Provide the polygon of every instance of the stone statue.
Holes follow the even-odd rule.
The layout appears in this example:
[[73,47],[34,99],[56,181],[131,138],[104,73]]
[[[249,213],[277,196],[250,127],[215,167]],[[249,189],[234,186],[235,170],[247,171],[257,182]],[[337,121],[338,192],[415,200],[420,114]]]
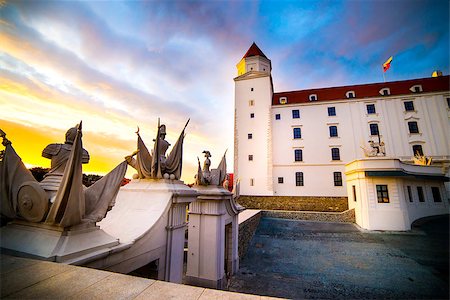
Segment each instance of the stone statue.
[[385,144],[383,141],[375,142],[373,140],[369,140],[368,142],[370,148],[369,148],[362,146],[361,147],[363,150],[366,157],[373,157],[382,156],[386,156],[385,149]]
[[429,157],[429,158],[423,155],[420,155],[420,153],[416,152],[413,158],[413,162],[415,165],[430,166],[432,163],[432,157]]
[[87,163],[89,159],[88,152],[82,148],[82,127],[81,123],[75,127],[70,129],[66,134],[66,142],[62,144],[50,144],[44,150],[42,155],[51,159],[51,169],[49,173],[40,184],[34,178],[26,168],[8,140],[5,133],[0,130],[0,135],[3,139],[2,143],[5,147],[0,164],[0,187],[1,203],[0,212],[3,218],[12,219],[24,219],[30,222],[43,222],[48,225],[66,228],[84,223],[96,223],[105,217],[107,212],[114,205],[114,201],[126,171],[127,165],[125,161],[120,164],[112,171],[87,189],[82,184],[82,163]]
[[[138,135],[137,150],[131,155],[125,158],[128,164],[137,170],[138,173],[135,179],[142,179],[146,178],[161,179],[161,178],[174,180],[181,178],[182,164],[182,150],[185,133],[185,130],[190,120],[188,120],[177,141],[173,147],[169,155],[166,158],[166,153],[170,145],[165,139],[166,133],[166,127],[164,124],[160,125],[158,119],[158,125],[157,136],[154,140],[154,146],[151,154],[148,150],[139,133],[139,127],[136,133]],[[136,155],[136,160],[132,157]]]
[[[50,144],[42,151],[42,156],[46,158],[51,159],[51,167],[48,173],[44,177],[40,184],[42,188],[46,191],[49,196],[51,204],[53,203],[62,179],[66,165],[71,153],[72,148],[77,132],[77,127],[72,127],[66,132],[64,144],[60,144],[56,143]],[[82,164],[87,164],[90,158],[88,152],[84,149],[81,150],[83,151],[81,160]]]
[[226,165],[226,150],[219,165],[216,169],[210,169],[211,162],[209,158],[211,157],[210,151],[206,150],[202,152],[205,154],[205,160],[203,166],[203,170],[201,167],[199,157],[198,160],[198,171],[195,177],[196,181],[195,182],[196,185],[210,185],[223,186],[227,180]]

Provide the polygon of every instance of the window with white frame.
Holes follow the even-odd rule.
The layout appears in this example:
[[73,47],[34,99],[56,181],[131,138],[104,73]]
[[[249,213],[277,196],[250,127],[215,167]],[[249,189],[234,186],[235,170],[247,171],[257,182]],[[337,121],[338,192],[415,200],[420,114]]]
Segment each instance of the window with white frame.
[[355,92],[353,91],[350,91],[346,92],[346,97],[350,99],[351,98],[355,98]]
[[415,85],[411,87],[410,90],[414,93],[419,93],[423,91],[422,86],[423,85]]
[[388,88],[384,88],[380,90],[379,93],[383,96],[387,96],[391,94],[390,91],[390,89]]
[[309,95],[309,100],[312,101],[317,101],[318,99],[318,98],[317,94],[313,94]]

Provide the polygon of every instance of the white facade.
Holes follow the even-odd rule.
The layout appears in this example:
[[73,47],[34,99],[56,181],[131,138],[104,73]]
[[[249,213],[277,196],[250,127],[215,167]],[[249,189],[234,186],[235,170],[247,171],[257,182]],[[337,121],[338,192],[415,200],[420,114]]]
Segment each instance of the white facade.
[[[450,153],[450,128],[449,87],[437,88],[434,80],[441,80],[447,78],[422,79],[424,87],[422,90],[421,79],[406,81],[290,92],[273,93],[271,76],[269,72],[242,70],[246,60],[268,59],[260,51],[260,55],[244,57],[238,65],[238,75],[235,79],[235,178],[240,180],[240,195],[293,196],[324,196],[328,197],[347,196],[345,170],[345,163],[365,157],[362,146],[368,147],[368,140],[378,141],[378,135],[371,135],[371,126],[377,126],[381,140],[386,144],[386,155],[407,162],[412,162],[413,146],[420,146],[426,156],[433,158],[433,163],[444,167],[444,171],[449,177]],[[301,160],[295,161],[295,150],[301,150]],[[416,123],[418,130],[416,134],[407,123]],[[406,111],[405,102],[412,102],[413,108]],[[330,138],[330,130],[337,130],[337,136]],[[332,158],[332,151],[339,151],[339,157]],[[387,89],[392,94],[383,96],[383,89]],[[334,109],[336,115],[329,115],[328,108]],[[374,107],[375,112],[369,111],[368,105]],[[297,136],[300,130],[301,137],[294,137],[294,129]],[[298,110],[298,119],[293,115]],[[414,86],[419,86],[419,90],[415,90]],[[336,98],[336,94],[342,95]]]
[[251,71],[236,79],[235,100],[236,98],[235,115],[235,171],[241,180],[241,190],[254,195],[273,195],[272,170],[272,150],[271,113],[272,89],[270,76],[267,72]]
[[[361,227],[368,230],[390,230],[403,231],[411,229],[411,225],[415,220],[425,217],[449,213],[449,204],[445,196],[445,188],[443,182],[443,176],[441,168],[437,167],[410,165],[402,163],[397,159],[381,158],[356,160],[346,165],[347,184],[349,209],[355,209],[355,222]],[[384,188],[385,195],[381,194]],[[386,196],[383,201],[382,196]]]

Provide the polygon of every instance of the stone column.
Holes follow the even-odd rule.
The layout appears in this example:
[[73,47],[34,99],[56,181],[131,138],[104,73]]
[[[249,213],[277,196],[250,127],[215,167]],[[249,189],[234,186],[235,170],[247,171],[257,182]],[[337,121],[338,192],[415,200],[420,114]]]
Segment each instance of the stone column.
[[[237,221],[236,213],[229,213],[227,207],[232,200],[232,194],[221,187],[213,186],[197,186],[196,189],[200,195],[197,197],[197,201],[191,203],[189,207],[188,251],[186,281],[190,284],[204,287],[215,288],[222,288],[226,285],[225,262],[225,242],[232,243],[228,245],[228,249],[236,254],[227,257],[233,257],[232,261],[232,265],[236,266],[237,256],[237,224],[233,224]],[[232,232],[231,237],[227,242],[225,239],[225,224],[231,224]],[[231,274],[236,271],[232,270]]]
[[185,240],[185,232],[187,227],[186,218],[186,212],[190,202],[195,201],[197,194],[195,191],[182,184],[176,184],[172,186],[173,190],[172,205],[169,212],[168,223],[166,227],[167,233],[167,237],[165,267],[165,281],[177,283],[182,283],[183,273],[184,248]]

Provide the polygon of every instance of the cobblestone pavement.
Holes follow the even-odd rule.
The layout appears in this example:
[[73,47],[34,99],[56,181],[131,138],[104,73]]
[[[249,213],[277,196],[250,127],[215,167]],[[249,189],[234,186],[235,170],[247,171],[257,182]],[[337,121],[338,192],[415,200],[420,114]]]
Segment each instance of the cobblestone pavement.
[[332,298],[345,299],[377,299],[384,298],[409,299],[420,298],[424,299],[449,298],[449,217],[445,216],[426,222],[406,233],[384,232],[369,233],[360,231],[352,224],[300,221],[270,218],[262,218],[254,237],[236,275],[231,280],[229,290],[240,292],[297,299],[312,298],[328,299]]

